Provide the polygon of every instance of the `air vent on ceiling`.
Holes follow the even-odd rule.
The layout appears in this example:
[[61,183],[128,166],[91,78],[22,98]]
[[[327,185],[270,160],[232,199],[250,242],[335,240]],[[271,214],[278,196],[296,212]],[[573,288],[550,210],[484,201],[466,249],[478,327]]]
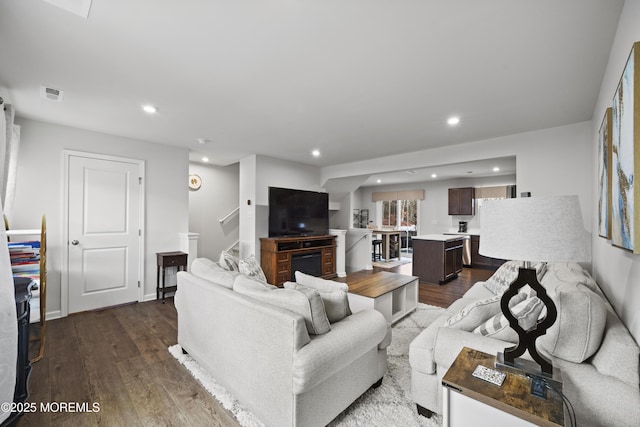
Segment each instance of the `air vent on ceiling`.
[[40,94],[42,98],[52,101],[58,102],[62,102],[62,100],[64,92],[61,90],[49,87],[44,86],[40,86]]

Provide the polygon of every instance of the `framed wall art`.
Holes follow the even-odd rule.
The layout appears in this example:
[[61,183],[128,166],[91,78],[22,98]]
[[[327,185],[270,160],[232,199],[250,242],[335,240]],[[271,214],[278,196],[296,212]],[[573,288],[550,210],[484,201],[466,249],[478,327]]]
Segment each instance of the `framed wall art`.
[[353,209],[352,227],[355,228],[360,228],[360,209]]
[[598,153],[598,174],[599,190],[598,209],[599,213],[598,222],[598,232],[600,236],[609,239],[611,238],[611,220],[612,198],[611,180],[612,162],[612,108],[608,108],[605,113],[604,117],[599,130]]
[[636,42],[633,46],[614,96],[612,110],[612,156],[611,184],[612,192],[611,229],[611,240],[613,245],[626,249],[635,253],[640,253],[640,229],[637,214],[640,201],[639,186],[635,186],[635,175],[640,169],[640,110],[636,112],[636,104],[640,108],[639,92],[640,88],[640,42]]
[[367,228],[369,223],[369,210],[367,209],[361,209],[360,214],[360,228]]

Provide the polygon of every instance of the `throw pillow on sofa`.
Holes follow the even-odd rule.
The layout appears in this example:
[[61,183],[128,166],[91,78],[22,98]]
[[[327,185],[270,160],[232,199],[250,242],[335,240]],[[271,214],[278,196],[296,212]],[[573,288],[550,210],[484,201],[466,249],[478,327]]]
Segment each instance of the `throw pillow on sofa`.
[[[318,292],[323,302],[329,323],[334,323],[342,320],[346,317],[352,314],[349,305],[347,293],[343,290],[336,289],[331,291],[314,289]],[[301,290],[302,288],[313,289],[311,286],[305,286],[295,282],[284,282],[284,288],[288,289]]]
[[296,283],[300,285],[309,287],[318,291],[323,299],[327,313],[330,319],[331,323],[338,321],[352,314],[349,304],[348,297],[348,286],[346,283],[329,280],[324,279],[306,274],[296,270],[295,275]]
[[239,293],[247,295],[250,293],[278,290],[278,287],[267,283],[266,282],[262,282],[246,276],[238,274],[234,282],[233,286],[233,290]]
[[306,286],[310,287],[319,291],[325,291],[342,290],[348,293],[348,285],[345,283],[334,281],[324,279],[303,273],[299,271],[296,271],[295,274],[296,283]]
[[219,265],[224,269],[230,271],[239,271],[238,259],[228,252],[226,251],[222,251],[219,258]]
[[225,287],[232,290],[234,281],[238,273],[226,270],[213,261],[206,258],[197,258],[191,263],[190,272],[194,275],[214,283]]
[[[527,298],[525,293],[519,293],[517,296],[512,298],[512,303],[518,296],[522,296],[520,302],[511,307],[511,312],[518,321],[518,325],[525,330],[530,330],[536,325],[545,306],[538,297]],[[473,333],[498,339],[509,342],[518,343],[518,336],[515,330],[511,328],[508,319],[500,312],[472,331]]]
[[[488,319],[501,312],[501,296],[496,296],[491,298],[476,301],[466,306],[456,314],[452,316],[446,321],[444,326],[451,327],[469,332],[472,331]],[[519,293],[510,300],[509,304],[511,308],[526,298],[526,295]]]
[[[519,273],[519,268],[523,266],[522,261],[507,261],[499,267],[497,271],[484,283],[484,286],[495,295],[502,295],[504,292],[517,277]],[[540,263],[532,264],[532,268],[536,268],[536,275],[539,282],[542,280],[547,269],[546,263]]]
[[238,262],[238,266],[240,274],[247,276],[266,283],[267,281],[266,277],[259,263],[253,255],[252,255],[245,260],[241,260]]
[[285,289],[280,288],[241,275],[236,278],[234,283],[233,290],[238,293],[248,296],[255,299],[290,311],[299,315],[304,318],[308,333],[311,335],[320,335],[329,332],[331,328],[327,317],[322,299],[317,291],[309,288],[305,288],[301,290]]
[[555,357],[575,363],[581,363],[597,351],[601,343],[606,323],[606,308],[604,300],[581,282],[574,285],[559,286],[555,290],[555,295],[551,295],[557,309],[557,320],[547,332],[546,335],[541,336],[538,341],[545,350]]

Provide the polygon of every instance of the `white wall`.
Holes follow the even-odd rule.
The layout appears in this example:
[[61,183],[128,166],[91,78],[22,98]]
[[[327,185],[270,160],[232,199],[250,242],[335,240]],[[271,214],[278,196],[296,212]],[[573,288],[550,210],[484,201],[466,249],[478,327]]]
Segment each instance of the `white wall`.
[[[337,200],[340,205],[340,210],[329,210],[329,218],[330,228],[335,229],[339,229],[346,230],[352,227],[351,204],[352,193],[348,193],[343,196],[341,200]],[[331,207],[331,201],[330,204]]]
[[256,245],[256,174],[257,156],[253,155],[242,159],[241,158],[239,170],[239,223],[240,229],[239,233],[240,247],[240,258],[245,259],[253,254],[258,259],[259,246]]
[[517,178],[513,175],[502,176],[456,179],[440,180],[398,185],[387,185],[364,187],[360,188],[360,206],[365,209],[369,209],[369,217],[376,224],[380,224],[380,219],[376,217],[376,203],[371,201],[371,193],[378,191],[387,191],[425,189],[425,199],[419,203],[418,216],[419,234],[425,234],[458,231],[458,221],[468,221],[469,231],[479,230],[479,211],[473,216],[453,216],[448,214],[448,189],[462,187],[489,187],[515,184]]
[[283,160],[264,156],[258,156],[257,160],[256,181],[256,196],[258,205],[268,206],[268,188],[271,186],[276,187],[289,188],[312,191],[321,191],[320,180],[320,168],[313,166]]
[[[358,188],[353,191],[344,194],[341,199],[337,200],[340,206],[339,210],[329,211],[330,228],[347,230],[353,228],[353,216],[352,214],[354,209],[359,209],[366,208],[366,206],[361,206],[361,189]],[[330,210],[331,208],[331,201],[330,203]]]
[[329,167],[322,169],[322,183],[329,179],[355,175],[363,175],[478,160],[509,156],[516,156],[517,184],[518,192],[531,191],[533,196],[576,194],[580,199],[585,225],[589,229],[591,224],[592,210],[592,174],[591,167],[593,156],[591,148],[591,121],[497,138],[438,148]]
[[[615,39],[611,49],[607,68],[604,75],[592,121],[591,149],[593,158],[591,176],[589,183],[592,194],[592,237],[593,275],[603,289],[619,315],[636,340],[640,343],[640,256],[632,254],[611,245],[610,241],[598,236],[597,231],[598,214],[597,210],[598,192],[597,172],[598,132],[606,109],[612,105],[613,96],[633,43],[640,40],[640,0],[627,0],[622,11]],[[640,227],[640,216],[636,212],[635,226]]]
[[199,233],[198,244],[198,256],[214,260],[218,259],[221,251],[230,248],[239,238],[239,213],[235,214],[222,224],[219,221],[239,206],[239,163],[226,166],[205,165],[200,163],[189,163],[189,173],[198,175],[202,180],[202,187],[196,191],[189,191],[189,231]]
[[269,186],[314,191],[321,191],[320,180],[320,169],[317,167],[283,160],[270,157],[253,155],[241,160],[240,165],[240,231],[241,257],[245,258],[253,254],[259,259],[260,245],[259,237],[268,237],[268,190]]
[[61,291],[62,251],[66,249],[63,234],[63,150],[66,149],[145,160],[146,218],[146,240],[144,293],[147,298],[155,298],[156,278],[156,252],[179,250],[179,233],[188,232],[188,154],[187,150],[36,121],[18,118],[16,122],[22,126],[15,205],[10,220],[11,228],[39,228],[42,213],[47,215],[48,249],[48,289],[47,312],[54,317],[61,314]]

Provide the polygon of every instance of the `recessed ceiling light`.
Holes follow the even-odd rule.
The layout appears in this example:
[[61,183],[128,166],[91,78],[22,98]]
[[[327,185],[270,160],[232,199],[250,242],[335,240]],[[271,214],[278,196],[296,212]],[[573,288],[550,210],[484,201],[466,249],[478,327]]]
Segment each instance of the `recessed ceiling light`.
[[316,149],[311,152],[311,154],[315,157],[319,157],[320,155],[320,151]]
[[205,162],[209,162],[209,158],[207,157],[202,157],[202,161]]
[[196,139],[198,143],[203,145],[208,143],[212,141],[211,140],[207,138],[198,138]]
[[158,110],[158,108],[152,105],[145,105],[141,107],[146,113],[153,114],[157,112]]
[[376,179],[378,180],[375,182],[380,183],[383,181],[381,179]]
[[447,123],[450,125],[455,125],[459,123],[460,122],[460,118],[456,116],[451,116],[453,117],[448,118]]
[[434,173],[430,176],[433,178],[437,178],[437,174]]
[[494,167],[493,170],[493,172],[499,172],[500,170],[500,168],[498,167]]

